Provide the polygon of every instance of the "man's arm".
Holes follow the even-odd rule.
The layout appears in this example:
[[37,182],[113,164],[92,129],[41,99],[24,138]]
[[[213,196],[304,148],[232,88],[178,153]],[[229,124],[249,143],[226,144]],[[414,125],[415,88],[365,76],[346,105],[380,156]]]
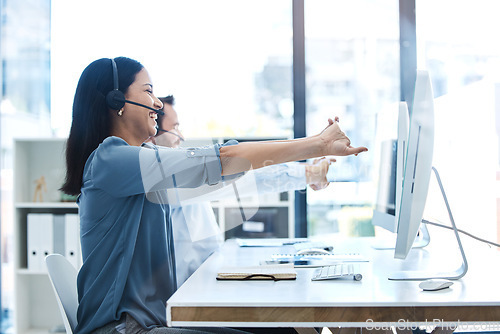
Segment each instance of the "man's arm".
[[245,175],[231,182],[225,182],[222,188],[194,197],[190,198],[186,195],[185,200],[181,200],[181,205],[197,203],[217,200],[236,199],[233,185],[235,181],[239,197],[251,197],[269,193],[277,193],[305,189],[309,183],[314,190],[322,189],[327,186],[326,175],[329,165],[333,159],[321,159],[318,163],[306,164],[294,162],[269,166],[247,172]]

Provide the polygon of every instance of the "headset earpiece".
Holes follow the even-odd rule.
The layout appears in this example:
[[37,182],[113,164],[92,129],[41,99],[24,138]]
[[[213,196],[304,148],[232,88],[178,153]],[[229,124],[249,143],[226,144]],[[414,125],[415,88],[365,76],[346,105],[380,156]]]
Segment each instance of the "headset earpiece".
[[121,91],[117,90],[111,90],[106,96],[106,101],[109,108],[113,110],[119,110],[124,107],[125,103],[125,99],[124,95]]
[[123,93],[118,88],[118,73],[117,66],[114,60],[111,57],[113,76],[113,90],[107,93],[106,98],[106,102],[109,108],[113,110],[119,110],[124,107],[125,103],[125,97]]

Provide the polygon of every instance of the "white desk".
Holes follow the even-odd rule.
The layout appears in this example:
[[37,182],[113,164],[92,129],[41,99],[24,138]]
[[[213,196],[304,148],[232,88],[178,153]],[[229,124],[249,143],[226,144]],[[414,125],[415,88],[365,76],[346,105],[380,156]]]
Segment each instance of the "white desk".
[[[260,260],[268,258],[270,254],[292,250],[291,246],[276,248],[239,248],[233,240],[226,242],[221,250],[210,257],[176,293],[167,301],[167,318],[169,326],[278,327],[370,327],[374,325],[384,326],[388,323],[414,325],[444,325],[457,322],[461,324],[474,322],[500,326],[500,253],[474,241],[464,243],[470,269],[466,276],[447,289],[433,292],[423,291],[418,287],[419,281],[391,281],[387,279],[388,273],[402,269],[422,270],[430,267],[443,270],[454,269],[459,266],[458,257],[459,251],[453,243],[449,250],[430,245],[428,249],[412,250],[405,261],[393,259],[393,250],[375,250],[370,247],[371,238],[348,239],[336,244],[336,251],[341,254],[343,250],[358,251],[369,258],[370,262],[361,265],[362,281],[344,280],[311,281],[314,268],[298,268],[297,281],[217,281],[215,277],[218,269],[224,266],[242,266],[257,265]],[[483,269],[488,261],[490,269]]]

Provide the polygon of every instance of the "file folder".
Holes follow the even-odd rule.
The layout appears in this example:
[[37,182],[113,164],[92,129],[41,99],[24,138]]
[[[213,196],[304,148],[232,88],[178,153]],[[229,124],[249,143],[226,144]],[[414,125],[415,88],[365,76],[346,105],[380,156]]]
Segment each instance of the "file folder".
[[66,214],[65,217],[66,222],[65,227],[65,238],[66,244],[65,251],[64,255],[73,266],[78,270],[81,266],[82,261],[81,258],[80,237],[79,214]]
[[76,269],[80,268],[82,263],[81,256],[79,225],[79,218],[78,214],[61,214],[39,213],[27,213],[27,268],[32,271],[46,271],[45,257],[50,254],[57,253],[65,256]]
[[40,236],[41,253],[40,260],[40,267],[42,271],[46,271],[45,258],[48,255],[54,253],[54,226],[53,228],[54,214],[39,214],[39,222],[41,231]]
[[53,215],[46,213],[29,213],[27,216],[27,269],[34,271],[45,271],[45,264],[44,260],[46,255],[53,253]]
[[40,225],[38,220],[40,215],[31,213],[27,215],[27,269],[35,271],[41,271],[41,259],[40,261],[41,253],[41,245],[40,234],[41,230]]
[[65,215],[59,214],[55,214],[53,217],[53,253],[60,254],[64,256],[65,252],[66,243],[65,238]]

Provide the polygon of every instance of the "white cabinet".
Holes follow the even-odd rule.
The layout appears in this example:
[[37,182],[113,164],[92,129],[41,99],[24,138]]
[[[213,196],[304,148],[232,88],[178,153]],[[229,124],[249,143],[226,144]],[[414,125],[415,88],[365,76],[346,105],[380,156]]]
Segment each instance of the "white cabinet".
[[[19,334],[26,333],[48,333],[63,324],[54,293],[52,288],[44,264],[41,269],[33,270],[28,267],[28,215],[32,213],[46,213],[55,215],[78,214],[78,208],[75,202],[62,202],[60,188],[64,180],[65,174],[65,139],[55,138],[44,138],[42,139],[16,139],[14,143],[14,209],[15,213],[14,230],[14,271],[15,307],[14,318],[15,332]],[[35,190],[37,186],[37,181],[43,176],[45,180],[45,187],[40,183],[40,193],[43,198],[41,202],[39,195],[35,203]]]

